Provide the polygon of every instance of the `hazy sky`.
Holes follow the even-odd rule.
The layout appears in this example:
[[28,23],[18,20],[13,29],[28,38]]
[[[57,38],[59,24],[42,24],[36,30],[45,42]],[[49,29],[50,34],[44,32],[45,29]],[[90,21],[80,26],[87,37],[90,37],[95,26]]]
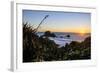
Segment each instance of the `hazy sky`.
[[46,31],[48,30],[54,32],[75,32],[86,33],[90,32],[91,26],[90,28],[91,24],[91,14],[89,13],[85,13],[71,12],[61,12],[47,11],[41,11],[27,10],[23,10],[23,22],[27,22],[31,24],[34,28],[36,28],[44,17],[46,16],[44,15],[49,15],[49,17],[45,20],[44,21],[40,27],[38,31]]

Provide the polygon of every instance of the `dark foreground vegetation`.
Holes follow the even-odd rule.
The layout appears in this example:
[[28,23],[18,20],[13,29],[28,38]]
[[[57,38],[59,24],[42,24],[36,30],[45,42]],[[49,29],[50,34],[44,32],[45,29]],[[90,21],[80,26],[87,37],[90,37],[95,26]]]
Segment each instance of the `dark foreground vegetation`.
[[81,43],[76,41],[73,41],[69,44],[65,43],[67,44],[63,47],[61,47],[59,48],[57,44],[52,40],[48,39],[49,36],[56,37],[52,32],[52,35],[49,31],[45,32],[44,37],[45,35],[45,39],[43,36],[40,37],[36,34],[35,29],[31,26],[30,26],[26,23],[27,24],[23,24],[23,62],[34,62],[49,61],[55,61],[70,60],[77,60],[90,59],[91,57],[91,37],[88,37],[82,42]]

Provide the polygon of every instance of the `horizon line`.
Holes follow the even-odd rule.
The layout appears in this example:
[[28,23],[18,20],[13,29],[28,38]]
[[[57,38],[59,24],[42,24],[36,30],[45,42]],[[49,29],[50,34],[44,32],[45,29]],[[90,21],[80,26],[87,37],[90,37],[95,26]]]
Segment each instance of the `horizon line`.
[[[81,33],[79,32],[59,32],[55,31],[57,32],[53,31],[51,31],[49,32],[56,33]],[[83,34],[91,33],[92,32],[87,32]],[[45,31],[37,31],[40,32],[47,32]]]

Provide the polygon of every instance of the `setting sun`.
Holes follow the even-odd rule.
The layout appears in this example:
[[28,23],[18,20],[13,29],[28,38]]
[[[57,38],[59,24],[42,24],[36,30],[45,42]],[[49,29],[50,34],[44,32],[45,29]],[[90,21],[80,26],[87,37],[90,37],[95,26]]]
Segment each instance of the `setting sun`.
[[86,33],[85,30],[81,30],[79,31],[81,35],[82,34]]
[[86,35],[84,34],[88,33],[88,31],[84,29],[81,29],[79,32],[80,35]]

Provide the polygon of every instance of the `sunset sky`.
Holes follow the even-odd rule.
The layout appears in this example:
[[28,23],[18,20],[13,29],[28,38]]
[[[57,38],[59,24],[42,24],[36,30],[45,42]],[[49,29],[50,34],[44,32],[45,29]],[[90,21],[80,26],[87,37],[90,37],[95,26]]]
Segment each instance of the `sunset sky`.
[[90,33],[91,31],[91,15],[90,13],[86,13],[72,12],[61,12],[47,11],[41,11],[27,10],[23,10],[23,21],[24,23],[27,22],[29,23],[35,28],[38,26],[41,21],[45,16],[45,15],[49,15],[49,17],[45,20],[44,21],[40,27],[38,31],[43,32],[48,30],[52,32],[68,32],[83,33]]

